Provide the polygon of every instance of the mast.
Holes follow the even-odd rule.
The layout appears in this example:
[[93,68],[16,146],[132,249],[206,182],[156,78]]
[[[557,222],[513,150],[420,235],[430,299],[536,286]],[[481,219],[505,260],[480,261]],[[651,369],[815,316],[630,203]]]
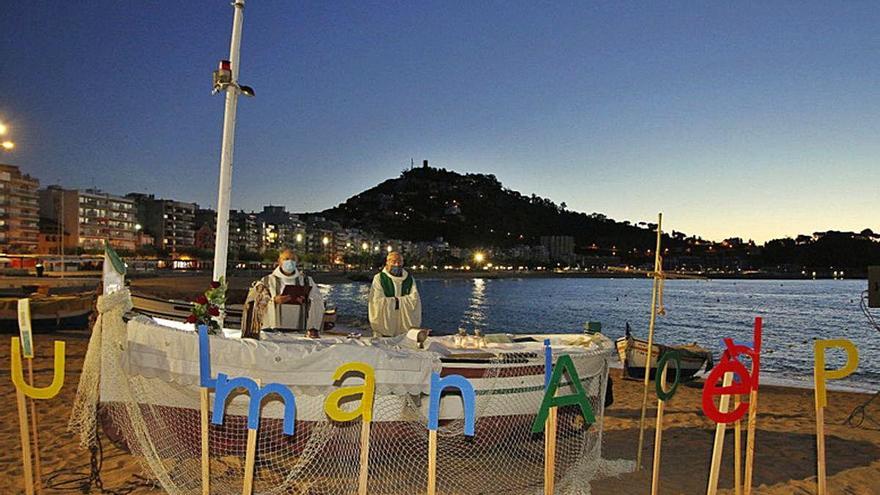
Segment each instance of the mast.
[[226,92],[218,193],[217,214],[217,229],[215,243],[213,269],[213,280],[218,280],[226,275],[228,248],[229,220],[235,125],[237,102],[241,89],[238,83],[240,46],[243,18],[244,0],[233,0],[234,14],[230,52],[231,81],[223,88]]

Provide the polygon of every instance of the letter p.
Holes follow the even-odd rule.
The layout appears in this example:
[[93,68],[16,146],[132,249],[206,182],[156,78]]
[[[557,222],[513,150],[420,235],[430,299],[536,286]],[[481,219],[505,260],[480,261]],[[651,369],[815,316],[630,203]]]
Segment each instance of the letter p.
[[[832,339],[828,340],[817,340],[814,343],[815,359],[814,376],[815,394],[816,409],[827,406],[826,387],[826,379],[840,379],[850,375],[855,371],[858,365],[858,352],[854,344],[850,341],[846,339]],[[846,351],[847,357],[846,363],[842,368],[834,370],[825,370],[825,350],[832,347],[841,348]]]

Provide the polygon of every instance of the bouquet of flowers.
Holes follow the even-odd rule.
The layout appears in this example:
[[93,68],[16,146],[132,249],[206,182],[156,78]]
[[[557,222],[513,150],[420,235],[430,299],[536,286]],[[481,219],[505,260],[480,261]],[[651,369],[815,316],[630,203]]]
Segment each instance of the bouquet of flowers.
[[217,319],[220,315],[221,308],[225,305],[227,286],[224,276],[218,281],[212,281],[209,289],[194,299],[191,313],[185,322],[195,324],[197,327],[203,324],[207,326],[209,334],[217,334],[220,329],[220,325]]

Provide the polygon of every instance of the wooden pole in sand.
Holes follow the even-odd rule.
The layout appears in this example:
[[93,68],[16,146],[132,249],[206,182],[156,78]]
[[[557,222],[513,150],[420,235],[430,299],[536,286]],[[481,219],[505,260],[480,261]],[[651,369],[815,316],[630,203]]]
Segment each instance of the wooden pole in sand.
[[202,475],[202,495],[210,495],[210,467],[209,444],[209,389],[206,387],[200,387],[200,404],[201,426],[201,453]]
[[[661,449],[663,414],[665,401],[658,398],[657,414],[656,421],[654,446],[653,465],[651,491],[651,495],[657,495],[659,488],[659,477]],[[660,383],[665,385],[667,376],[668,365],[663,367],[660,378]]]
[[[27,412],[24,393],[16,386],[16,398],[20,428],[20,437],[22,449],[22,458],[24,475],[25,491],[27,495],[34,495],[33,476],[31,460],[30,438],[29,440]],[[18,352],[17,348],[14,352]]]
[[[34,355],[34,347],[32,334],[29,298],[18,299],[17,306],[17,311],[21,348],[12,348],[10,352],[20,352],[27,362],[28,366],[28,384],[34,386],[32,363]],[[34,493],[33,478],[31,463],[30,436],[28,430],[26,400],[23,392],[16,386],[16,394],[19,417],[26,491],[30,495]],[[34,434],[34,451],[36,459],[37,486],[41,484],[41,471],[39,459],[39,451],[37,435],[36,412],[34,400],[30,400],[32,427]]]
[[[33,432],[33,447],[35,483],[36,492],[38,495],[42,493],[42,474],[39,444],[39,435],[37,413],[34,399],[29,400],[31,419],[31,429]],[[29,384],[34,386],[32,359],[27,357]]]
[[428,472],[428,480],[427,495],[436,495],[436,483],[437,451],[437,431],[432,429],[429,432]]
[[[242,491],[242,495],[251,495],[253,490],[253,485],[255,466],[255,454],[257,435],[259,428],[259,422],[256,429],[248,429],[247,438],[244,477]],[[257,386],[261,386],[261,382],[259,379],[255,379]],[[252,396],[249,400],[255,400]]]
[[[749,397],[749,404],[747,428],[744,476],[744,495],[751,495],[752,490],[753,468],[755,449],[755,443],[756,421],[758,398],[758,389],[755,385],[750,392]],[[753,343],[753,348],[755,355],[752,360],[749,373],[753,380],[759,380],[756,371],[759,371],[756,361],[756,357],[759,359],[760,350],[762,338],[761,334],[762,322],[762,318],[758,317],[755,320],[755,337]]]
[[370,421],[362,420],[362,425],[360,439],[360,465],[358,491],[358,495],[366,495],[367,493],[368,479],[370,435]]
[[[713,449],[710,472],[707,490],[707,495],[716,495],[722,455],[726,424],[720,422],[716,424],[716,431]],[[729,407],[730,395],[722,395],[720,399],[719,410],[722,413],[728,413]],[[726,372],[723,379],[723,387],[729,387],[733,379],[733,372]]]
[[653,337],[657,306],[657,296],[660,273],[662,270],[660,254],[662,230],[662,213],[658,213],[657,233],[653,279],[652,297],[647,348],[645,366],[645,371],[639,428],[639,438],[636,465],[637,469],[641,469],[641,461],[644,442],[645,419],[647,406],[648,388],[652,354],[653,350]]
[[[745,459],[744,478],[744,495],[751,495],[752,490],[753,468],[755,449],[755,441],[756,419],[758,395],[758,391],[753,389],[750,393],[748,418]],[[754,377],[754,366],[753,364],[751,373]]]
[[817,483],[817,495],[826,495],[827,491],[826,472],[825,446],[824,429],[824,407],[818,406],[816,408],[817,434],[817,466],[818,470]]
[[555,488],[555,466],[557,435],[558,407],[551,407],[545,425],[545,453],[544,476],[544,495],[553,495]]
[[[742,495],[742,465],[741,461],[742,457],[741,434],[742,434],[741,419],[736,419],[734,431],[734,463],[735,495]],[[741,400],[740,395],[734,395],[734,411],[740,406]]]

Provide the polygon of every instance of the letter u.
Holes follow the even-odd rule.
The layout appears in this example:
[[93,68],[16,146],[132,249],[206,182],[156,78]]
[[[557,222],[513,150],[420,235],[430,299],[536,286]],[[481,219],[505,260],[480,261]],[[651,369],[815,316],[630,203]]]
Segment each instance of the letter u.
[[12,337],[11,362],[11,370],[12,380],[16,388],[20,390],[27,396],[36,399],[49,399],[57,395],[62,388],[65,376],[65,345],[64,341],[54,341],[54,358],[53,379],[51,384],[47,387],[35,387],[29,384],[24,380],[21,359],[21,355],[20,342],[18,337]]

